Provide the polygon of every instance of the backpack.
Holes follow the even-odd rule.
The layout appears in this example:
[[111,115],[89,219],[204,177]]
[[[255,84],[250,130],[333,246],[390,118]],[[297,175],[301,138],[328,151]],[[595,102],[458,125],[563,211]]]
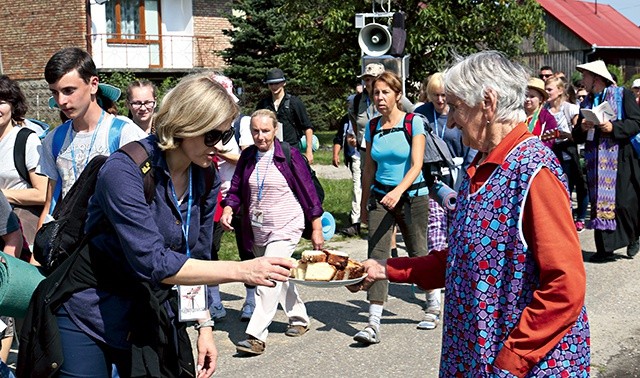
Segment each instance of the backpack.
[[[55,162],[61,150],[67,135],[72,124],[72,120],[67,120],[67,121],[52,131],[54,133],[52,143],[52,149],[53,161]],[[113,153],[119,149],[120,143],[120,138],[122,130],[126,124],[124,120],[114,117],[110,126],[108,137],[109,149],[110,153]],[[50,213],[53,214],[57,203],[61,198],[62,188],[62,181],[59,176],[51,199]]]
[[26,166],[26,145],[28,138],[34,131],[30,129],[25,127],[21,127],[17,134],[14,146],[13,159],[14,157],[14,165],[20,177],[29,184],[30,188],[32,185],[28,170]]
[[[315,171],[310,167],[306,158],[302,153],[303,158],[305,159],[306,165],[309,170],[310,175],[318,197],[322,205],[325,197],[325,193],[323,188],[319,180],[316,175]],[[288,166],[293,172],[293,167],[291,161],[291,148],[289,144],[284,141],[281,145]],[[302,235],[304,238],[309,239],[311,238],[312,228],[311,222],[305,217],[305,228]]]
[[[60,202],[53,213],[54,220],[43,225],[37,232],[34,243],[34,257],[42,266],[48,275],[65,260],[87,239],[98,229],[104,229],[103,226],[110,227],[106,219],[101,222],[88,233],[84,232],[89,201],[95,190],[98,174],[107,157],[99,154],[89,162],[67,194]],[[143,178],[143,184],[145,197],[147,204],[152,204],[155,194],[155,181],[149,153],[140,142],[135,141],[127,144],[119,149],[132,159],[138,165]],[[200,205],[202,206],[213,186],[215,174],[211,166],[211,174],[205,175],[205,193],[202,197]]]
[[[441,167],[454,167],[453,158],[445,141],[433,132],[427,121],[424,122],[426,135],[422,172],[426,181],[430,181],[437,177],[441,177]],[[412,129],[412,123],[415,113],[406,113],[404,119],[402,129],[393,128],[387,131],[383,130],[376,130],[377,125],[381,117],[377,117],[371,120],[369,125],[370,129],[371,141],[376,134],[386,132],[403,131],[410,147],[411,147]],[[424,118],[424,116],[418,114],[418,116]],[[428,182],[429,186],[433,183]]]

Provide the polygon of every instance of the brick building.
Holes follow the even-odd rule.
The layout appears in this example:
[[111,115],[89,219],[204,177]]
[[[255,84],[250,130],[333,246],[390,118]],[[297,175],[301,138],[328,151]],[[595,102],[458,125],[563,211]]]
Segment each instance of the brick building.
[[0,72],[20,81],[22,87],[30,102],[30,117],[45,119],[56,113],[48,109],[46,102],[49,96],[47,84],[43,79],[44,66],[52,54],[64,47],[75,46],[83,48],[91,53],[99,72],[106,73],[121,71],[133,72],[136,76],[160,81],[169,76],[181,76],[187,73],[203,69],[221,70],[224,64],[218,52],[229,46],[229,41],[222,31],[231,27],[225,15],[232,11],[228,0],[49,0],[3,0],[3,10],[0,14],[0,24],[5,25],[0,36]]

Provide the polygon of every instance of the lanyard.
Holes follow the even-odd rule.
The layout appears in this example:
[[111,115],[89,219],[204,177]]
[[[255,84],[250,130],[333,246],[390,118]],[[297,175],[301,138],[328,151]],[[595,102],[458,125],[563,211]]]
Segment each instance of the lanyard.
[[186,253],[187,257],[190,257],[189,234],[191,215],[193,201],[192,190],[192,170],[190,165],[189,168],[188,203],[186,223],[182,217],[182,214],[180,210],[180,207],[174,186],[171,180],[169,182],[172,193],[173,198],[182,222],[182,231],[185,238],[186,248]]
[[[91,153],[96,137],[98,133],[98,130],[104,118],[105,112],[103,109],[102,111],[96,127],[93,132],[92,138],[90,144],[84,164],[83,169],[87,164],[90,157]],[[71,141],[71,152],[72,164],[74,175],[76,179],[78,178],[77,165],[76,167],[75,149],[73,141],[71,137],[73,130],[73,125],[69,129],[70,136],[69,137]]]
[[594,100],[593,107],[597,107],[605,98],[607,90],[607,88],[605,88],[600,96],[594,96]]
[[528,126],[529,131],[532,132],[539,117],[539,115],[541,110],[540,106],[534,113],[530,119]]
[[434,120],[434,127],[437,135],[439,134],[440,138],[443,139],[444,139],[444,135],[446,127],[446,124],[443,126],[442,131],[443,132],[439,133],[439,129],[438,118],[437,113],[434,106],[433,112]]
[[[273,154],[269,162],[267,162],[262,183],[260,183],[259,174],[259,168],[257,164],[256,165],[256,177],[258,188],[258,202],[262,201],[264,187],[266,179],[266,175],[268,171],[270,163],[273,161]],[[263,155],[263,158],[267,156]]]

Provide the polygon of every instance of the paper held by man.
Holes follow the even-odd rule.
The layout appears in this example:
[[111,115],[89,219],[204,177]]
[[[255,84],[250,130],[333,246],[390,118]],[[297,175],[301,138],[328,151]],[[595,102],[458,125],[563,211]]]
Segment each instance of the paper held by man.
[[603,124],[617,117],[614,111],[611,107],[609,103],[605,101],[599,105],[591,109],[581,109],[581,113],[585,119],[597,125]]

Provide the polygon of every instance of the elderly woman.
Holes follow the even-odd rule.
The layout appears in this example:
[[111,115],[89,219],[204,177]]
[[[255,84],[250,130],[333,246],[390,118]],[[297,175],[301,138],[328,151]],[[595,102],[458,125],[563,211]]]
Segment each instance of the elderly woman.
[[376,280],[388,279],[394,282],[414,282],[425,288],[445,287],[444,324],[440,370],[440,377],[464,376],[535,377],[558,375],[588,377],[590,368],[589,329],[584,303],[586,278],[579,241],[572,220],[569,198],[559,165],[552,152],[527,130],[523,107],[528,75],[525,69],[497,52],[488,51],[474,54],[455,64],[445,73],[445,90],[450,107],[448,126],[460,128],[465,144],[478,150],[461,186],[447,250],[436,252],[424,257],[364,261],[368,275],[361,287],[366,288]]
[[633,258],[640,250],[640,161],[639,156],[630,143],[630,139],[640,132],[640,109],[632,92],[624,87],[617,87],[603,60],[576,66],[583,76],[582,84],[593,95],[593,103],[589,107],[608,102],[616,116],[599,124],[595,124],[581,117],[573,131],[573,135],[577,143],[585,143],[585,156],[591,206],[591,221],[588,228],[594,229],[596,252],[589,261],[600,263],[615,260],[614,250],[626,247],[627,256]]
[[[399,227],[410,256],[422,256],[427,254],[428,188],[421,170],[424,155],[425,141],[425,133],[424,124],[421,118],[404,112],[398,106],[402,98],[402,85],[398,76],[389,71],[385,71],[373,80],[373,96],[376,107],[381,116],[372,119],[365,130],[366,149],[362,188],[361,220],[368,221],[369,228],[368,257],[379,259],[390,257],[392,240],[395,236],[394,227]],[[388,281],[375,283],[367,296],[370,304],[368,325],[354,336],[355,341],[365,344],[380,343],[380,326],[384,303],[388,294]]]
[[216,365],[217,353],[213,339],[212,324],[202,298],[203,316],[191,315],[191,301],[178,302],[178,294],[205,293],[197,285],[210,285],[234,281],[271,286],[287,279],[291,265],[286,259],[266,258],[242,262],[204,261],[210,258],[213,215],[219,184],[211,165],[216,143],[232,138],[231,123],[238,113],[238,108],[222,86],[207,73],[186,77],[167,95],[157,118],[157,133],[139,142],[147,153],[155,187],[150,191],[144,189],[145,181],[140,167],[125,152],[116,152],[107,159],[99,173],[95,191],[89,203],[87,225],[88,243],[60,266],[36,290],[27,316],[28,332],[21,335],[18,369],[19,376],[102,377],[111,376],[111,367],[114,363],[120,376],[177,376],[181,374],[197,376],[185,321],[197,320],[198,337],[197,377],[212,376]]
[[[324,242],[321,223],[322,207],[311,179],[309,167],[301,153],[276,139],[278,123],[275,113],[265,108],[254,112],[251,118],[251,128],[254,144],[243,151],[239,160],[227,196],[223,201],[224,211],[219,222],[228,230],[233,230],[232,223],[233,213],[238,211],[243,205],[243,231],[245,238],[245,247],[253,249],[255,256],[291,257],[305,229],[305,222],[310,223],[312,228],[311,239],[314,249],[321,249]],[[290,321],[285,335],[293,337],[302,336],[309,329],[309,318],[294,283],[284,282],[268,288],[257,287],[255,298],[255,308],[246,330],[247,338],[236,345],[238,352],[256,355],[264,353],[268,329],[280,303]]]

